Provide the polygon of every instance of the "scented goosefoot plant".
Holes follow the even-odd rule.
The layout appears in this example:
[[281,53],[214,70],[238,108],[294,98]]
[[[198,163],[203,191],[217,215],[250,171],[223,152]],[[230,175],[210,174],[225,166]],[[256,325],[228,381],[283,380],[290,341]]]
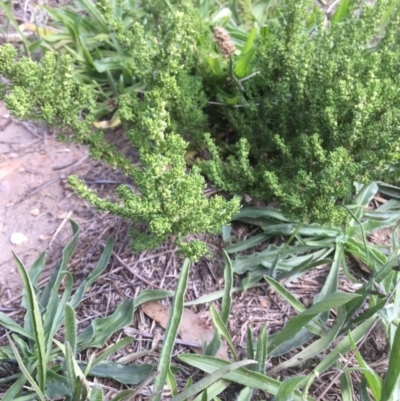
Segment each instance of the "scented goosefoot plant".
[[[89,53],[95,49],[74,41],[75,50],[66,52],[50,47],[39,64],[25,57],[16,62],[16,52],[9,46],[0,47],[0,72],[10,83],[2,85],[2,94],[11,112],[18,118],[42,120],[72,133],[73,139],[89,145],[92,155],[120,169],[136,182],[137,190],[123,185],[117,189],[118,202],[102,199],[75,176],[70,178],[71,184],[80,195],[99,208],[147,225],[147,232],[136,233],[135,246],[137,250],[158,245],[170,234],[186,256],[196,259],[207,251],[203,243],[189,240],[189,235],[203,232],[216,233],[239,209],[238,199],[228,200],[218,196],[209,199],[203,196],[205,185],[204,174],[214,184],[231,195],[246,193],[266,203],[276,198],[283,213],[292,220],[341,224],[346,218],[346,211],[337,205],[337,200],[350,194],[353,181],[365,183],[374,180],[398,180],[400,108],[398,75],[400,62],[398,24],[400,17],[400,5],[393,0],[380,0],[369,6],[343,0],[326,28],[325,17],[310,0],[286,0],[275,6],[272,19],[265,21],[248,2],[241,2],[245,17],[241,21],[234,6],[214,16],[215,26],[224,24],[231,40],[229,53],[221,54],[221,34],[213,43],[212,18],[201,19],[213,9],[207,2],[183,0],[145,2],[148,19],[141,11],[136,18],[128,12],[122,2],[119,10],[112,1],[102,0],[95,5],[85,0],[85,6],[111,36],[123,56],[118,58],[122,70],[114,75],[115,64],[109,67],[110,86],[126,69],[130,74],[129,85],[140,84],[140,93],[134,89],[119,93],[117,113],[133,146],[139,150],[141,165],[135,166],[105,140],[103,131],[92,129],[97,113],[96,83],[80,79],[77,66],[90,61]],[[200,156],[194,166],[188,170],[185,158],[188,146],[197,149]],[[57,22],[64,23],[72,36],[71,19],[73,14],[67,13]],[[106,68],[105,54],[100,57],[102,68]],[[220,132],[230,133],[222,141]]]

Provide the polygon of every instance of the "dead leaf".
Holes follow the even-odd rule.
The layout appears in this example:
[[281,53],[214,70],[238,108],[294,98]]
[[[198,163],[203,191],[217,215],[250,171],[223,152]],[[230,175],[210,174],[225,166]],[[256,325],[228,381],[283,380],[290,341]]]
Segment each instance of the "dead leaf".
[[[205,342],[210,343],[214,334],[214,330],[209,327],[204,320],[191,310],[188,308],[184,308],[181,322],[179,328],[178,333],[182,340],[202,344]],[[164,306],[156,302],[149,302],[142,305],[142,311],[148,316],[157,322],[164,328],[166,328],[170,312],[170,306]],[[228,352],[226,342],[222,341],[220,347],[215,356],[221,359],[229,360]],[[203,353],[201,347],[189,347],[196,353],[202,355]]]
[[62,31],[53,28],[45,27],[47,28],[37,27],[36,25],[28,23],[25,23],[19,26],[19,27],[21,31],[25,31],[25,30],[37,33],[41,38],[45,37],[46,36],[58,33],[62,33]]
[[97,128],[105,129],[114,128],[120,125],[121,125],[121,121],[118,115],[114,115],[112,119],[111,120],[107,120],[95,122],[93,122],[93,125]]
[[21,163],[19,162],[14,161],[12,162],[5,163],[0,165],[0,181],[12,174],[13,174],[21,168]]

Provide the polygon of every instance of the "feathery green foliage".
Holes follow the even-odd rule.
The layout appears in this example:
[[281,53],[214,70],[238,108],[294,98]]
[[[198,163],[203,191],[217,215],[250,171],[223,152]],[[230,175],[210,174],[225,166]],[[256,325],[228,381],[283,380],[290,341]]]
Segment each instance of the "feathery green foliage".
[[[361,5],[355,1],[348,15],[325,30],[321,11],[313,10],[314,25],[311,31],[305,29],[313,1],[287,0],[281,4],[279,18],[268,23],[268,32],[258,38],[254,67],[260,73],[243,84],[249,107],[223,109],[228,125],[234,129],[240,139],[231,148],[229,158],[207,139],[212,161],[202,163],[202,167],[212,181],[225,190],[246,193],[267,201],[276,198],[287,216],[314,221],[340,223],[346,212],[335,207],[336,200],[348,194],[353,181],[366,182],[376,179],[398,179],[400,125],[399,74],[400,56],[399,49],[400,37],[397,28],[400,17],[400,10],[397,2],[382,0],[373,5]],[[393,7],[391,17],[384,29],[380,28],[389,6]],[[361,9],[357,17],[352,16],[357,7]],[[377,40],[378,32],[384,37]]]

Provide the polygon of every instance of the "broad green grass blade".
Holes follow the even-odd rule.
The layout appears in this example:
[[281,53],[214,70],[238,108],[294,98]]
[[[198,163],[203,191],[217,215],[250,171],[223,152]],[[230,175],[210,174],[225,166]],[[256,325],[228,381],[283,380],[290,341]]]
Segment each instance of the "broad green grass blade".
[[105,350],[95,359],[93,361],[91,365],[91,368],[93,368],[101,362],[103,361],[110,356],[116,353],[116,352],[132,343],[132,342],[136,340],[132,337],[127,337],[110,346]]
[[231,382],[227,380],[222,379],[218,381],[217,381],[207,388],[207,391],[205,395],[205,392],[204,392],[198,395],[193,401],[203,401],[204,398],[206,401],[210,401],[213,400],[231,384]]
[[103,346],[106,340],[115,332],[129,325],[132,321],[135,308],[133,300],[125,300],[121,303],[120,303],[115,311],[112,315],[102,318],[98,318],[93,320],[89,327],[79,334],[77,339],[78,349],[83,349],[89,347],[99,348]]
[[233,245],[230,245],[224,248],[225,252],[229,253],[227,254],[241,252],[243,251],[254,247],[265,241],[268,237],[266,234],[262,233],[253,236],[246,240]]
[[228,344],[233,356],[236,361],[238,360],[236,350],[229,332],[228,331],[226,326],[223,322],[221,318],[213,305],[212,305],[210,309],[211,316],[214,324],[218,331],[226,340]]
[[283,381],[275,398],[276,401],[289,401],[293,400],[293,396],[295,391],[299,387],[305,382],[306,376],[295,376],[287,379]]
[[300,361],[305,361],[327,350],[332,343],[338,336],[342,328],[346,318],[345,307],[340,307],[338,312],[338,316],[330,331],[322,336],[321,338],[313,342],[300,352],[290,359],[276,366],[267,373],[271,374],[275,374],[283,369],[286,369],[294,366],[298,366]]
[[25,267],[18,257],[14,253],[14,257],[16,261],[18,270],[21,276],[27,296],[27,300],[29,308],[26,312],[31,314],[32,327],[37,350],[38,364],[37,368],[38,374],[38,383],[39,389],[43,392],[45,391],[46,375],[46,361],[45,354],[46,356],[44,333],[41,314],[34,290],[27,271]]
[[[281,384],[280,382],[265,375],[244,368],[240,368],[228,374],[224,378],[231,381],[253,388],[262,390],[274,395],[278,393]],[[178,356],[183,362],[207,373],[211,374],[217,370],[230,364],[229,362],[219,359],[213,357],[188,354],[182,354]],[[296,391],[293,397],[293,401],[301,401],[300,393]],[[312,400],[312,397],[307,397],[307,400]]]
[[364,368],[363,373],[365,378],[374,397],[374,401],[381,401],[381,395],[383,387],[382,386],[382,380],[379,375],[370,368],[366,363],[358,350],[355,355],[360,367]]
[[164,345],[160,357],[158,366],[158,370],[160,373],[156,378],[153,390],[153,401],[160,401],[166,377],[167,372],[170,368],[170,364],[172,351],[177,334],[183,312],[184,295],[187,288],[188,276],[191,263],[190,259],[186,259],[183,264],[175,295],[170,314],[164,340]]
[[22,372],[24,376],[29,382],[32,387],[35,391],[40,400],[41,401],[46,401],[45,397],[40,387],[39,388],[40,384],[38,385],[29,372],[22,359],[14,343],[8,335],[7,336],[8,340],[12,349],[13,349],[14,355]]
[[327,278],[321,291],[318,295],[315,296],[314,301],[315,302],[321,301],[330,294],[335,293],[338,288],[338,278],[340,266],[340,263],[344,254],[344,248],[342,243],[338,242],[336,245],[334,260],[333,262]]
[[253,333],[250,327],[248,327],[247,330],[247,334],[246,349],[247,359],[253,359],[254,357],[254,344]]
[[73,358],[74,357],[76,356],[77,344],[77,330],[76,319],[74,310],[70,304],[65,305],[65,341],[69,343],[71,350]]
[[175,292],[166,290],[143,290],[135,299],[135,308],[137,308],[143,304],[147,302],[153,301],[160,300],[171,297],[175,295]]
[[75,391],[75,385],[77,377],[76,373],[75,375],[74,363],[71,348],[68,342],[66,342],[64,347],[63,348],[63,352],[65,356],[64,361],[64,370],[66,377],[70,394],[73,395]]
[[225,251],[223,251],[223,256],[225,261],[224,276],[224,295],[222,301],[221,311],[220,316],[221,320],[224,324],[226,326],[228,322],[231,310],[232,300],[231,293],[232,295],[233,281],[233,276],[232,265],[231,261],[229,257]]
[[[104,396],[102,391],[100,387],[97,384],[91,389],[89,399],[91,401],[104,401]],[[87,398],[83,398],[81,399],[85,399]]]
[[37,399],[37,394],[35,393],[30,393],[32,394],[28,394],[24,396],[19,397],[14,399],[13,401],[27,401],[35,399]]
[[11,22],[11,23],[18,33],[19,35],[24,48],[25,54],[25,55],[29,57],[29,49],[28,51],[29,46],[29,42],[25,37],[20,28],[18,23],[14,17],[12,12],[4,0],[0,1],[0,7],[4,12],[7,18],[6,21]]
[[236,401],[251,401],[253,393],[253,390],[249,387],[245,387],[239,394],[237,398],[236,397]]
[[349,14],[349,12],[350,0],[341,0],[340,3],[331,19],[331,23],[334,24],[346,18]]
[[35,338],[33,333],[31,333],[26,330],[18,324],[12,319],[9,316],[2,312],[0,312],[0,325],[5,328],[9,330],[12,332],[20,334],[22,336],[32,340]]
[[23,375],[15,382],[14,382],[4,395],[2,399],[2,401],[15,401],[15,400],[17,396],[23,388],[25,384],[27,381],[27,377]]
[[267,332],[266,330],[267,326],[265,323],[260,331],[259,336],[257,342],[256,356],[257,364],[256,371],[260,373],[264,373],[265,369],[265,365],[267,356]]
[[353,392],[351,376],[350,376],[349,372],[345,372],[340,376],[341,392],[342,400],[345,401],[353,401]]
[[49,362],[50,360],[50,355],[52,347],[52,342],[55,335],[61,326],[64,320],[65,313],[65,309],[68,300],[72,291],[73,281],[72,275],[68,271],[64,275],[66,279],[64,291],[61,300],[58,299],[58,291],[53,288],[47,310],[44,315],[44,330],[46,334],[46,361]]
[[175,377],[170,368],[167,370],[166,381],[166,382],[171,392],[172,397],[173,396],[175,396],[178,394],[178,390],[177,383]]
[[[298,312],[301,313],[305,311],[306,307],[295,297],[285,288],[278,282],[274,279],[272,277],[264,276],[264,278],[273,289],[287,302]],[[325,327],[320,325],[316,322],[312,322],[307,325],[307,329],[316,334],[321,336],[326,333]]]
[[286,222],[290,222],[282,213],[275,209],[266,208],[260,207],[251,207],[249,208],[242,208],[239,213],[232,218],[232,220],[254,219],[260,221],[265,218],[270,219],[274,219],[278,221]]
[[113,238],[109,238],[107,242],[95,269],[91,272],[79,286],[72,297],[69,303],[74,309],[78,306],[82,299],[87,289],[102,273],[107,266],[111,255],[114,244]]
[[45,267],[45,252],[42,252],[32,265],[29,271],[29,276],[31,280],[33,286],[36,287],[40,274],[42,273]]
[[44,290],[40,299],[41,305],[45,308],[47,308],[50,298],[51,292],[55,287],[57,290],[62,277],[61,272],[66,271],[71,258],[76,248],[78,242],[78,238],[80,230],[78,225],[74,221],[70,220],[71,225],[73,233],[73,237],[63,250],[61,263],[57,266],[46,286]]
[[[120,383],[133,385],[137,385],[145,380],[156,371],[156,367],[152,365],[147,364],[137,365],[123,365],[106,361],[104,361],[90,369],[89,376],[93,376],[101,378],[112,379]],[[84,363],[79,363],[82,370],[86,369],[87,365]]]
[[390,353],[388,370],[387,372],[385,381],[383,385],[381,399],[380,401],[389,401],[393,395],[394,391],[400,386],[400,324],[397,328],[392,345]]
[[337,308],[345,304],[359,295],[355,294],[348,294],[340,292],[336,292],[326,296],[322,301],[318,302],[308,309],[307,310],[292,318],[276,336],[271,339],[270,345],[269,349],[273,350],[277,346],[293,338],[309,321],[322,312],[326,312],[334,308]]
[[[224,326],[226,327],[229,317],[231,309],[232,300],[231,295],[232,291],[233,279],[232,265],[230,260],[228,256],[224,250],[223,255],[225,261],[224,276],[224,291],[222,301],[222,309],[220,314],[220,318]],[[221,341],[221,330],[216,329],[212,340],[206,349],[205,354],[214,356],[220,347]]]
[[242,367],[256,362],[257,361],[251,360],[245,360],[243,361],[235,362],[221,368],[217,370],[208,376],[202,379],[183,391],[178,395],[170,401],[184,401],[189,398],[194,396],[205,389],[209,387],[217,381],[221,379],[228,374]]
[[356,344],[365,336],[377,317],[373,316],[358,326],[353,330],[318,364],[315,368],[313,372],[308,375],[309,379],[303,393],[307,393],[309,386],[313,383],[316,377],[317,377],[334,364],[338,361],[340,357],[350,351],[354,342]]

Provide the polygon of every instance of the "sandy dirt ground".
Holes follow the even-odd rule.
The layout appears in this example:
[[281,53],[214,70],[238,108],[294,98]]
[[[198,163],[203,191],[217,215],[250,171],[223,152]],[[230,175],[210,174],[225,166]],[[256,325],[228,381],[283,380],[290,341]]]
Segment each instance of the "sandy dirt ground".
[[74,195],[66,182],[66,176],[74,172],[81,174],[90,167],[86,164],[88,153],[86,147],[57,142],[54,135],[48,135],[46,128],[27,123],[23,123],[12,120],[3,103],[0,103],[0,304],[8,302],[20,293],[21,282],[13,256],[13,251],[28,268],[42,251],[46,251],[48,259],[62,247],[72,235],[68,218],[79,218],[79,211],[84,203]]

